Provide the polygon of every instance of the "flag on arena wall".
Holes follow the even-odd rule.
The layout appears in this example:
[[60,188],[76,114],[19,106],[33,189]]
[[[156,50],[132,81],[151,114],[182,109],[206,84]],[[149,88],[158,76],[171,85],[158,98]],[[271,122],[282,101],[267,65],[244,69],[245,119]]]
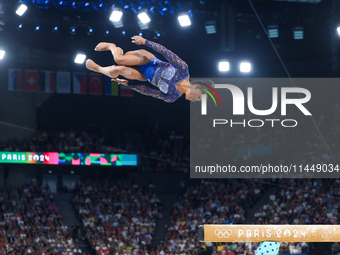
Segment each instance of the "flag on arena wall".
[[111,78],[106,76],[104,77],[105,95],[118,96],[118,83],[115,81],[111,81]]
[[128,87],[124,85],[120,85],[120,95],[123,96],[132,97],[134,95],[134,91]]
[[22,89],[23,79],[22,81],[23,76],[22,74],[22,70],[16,69],[9,69],[8,78],[8,90],[13,91],[21,91]]
[[92,95],[102,95],[103,93],[103,75],[99,74],[91,73],[89,75],[89,94]]
[[48,92],[46,93],[51,93],[55,92],[55,72],[53,71],[41,71],[40,76],[40,77],[41,91]]
[[87,94],[87,73],[73,73],[73,93],[76,94]]
[[71,73],[69,72],[57,72],[57,85],[56,89],[57,93],[62,93],[69,94],[71,91]]
[[25,91],[30,91],[37,92],[39,89],[39,72],[36,70],[25,70],[24,75],[24,85]]

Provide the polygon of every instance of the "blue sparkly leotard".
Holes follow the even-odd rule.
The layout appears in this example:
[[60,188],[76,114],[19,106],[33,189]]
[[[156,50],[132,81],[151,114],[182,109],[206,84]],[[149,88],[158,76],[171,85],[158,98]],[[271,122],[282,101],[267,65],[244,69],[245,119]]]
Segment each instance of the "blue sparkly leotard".
[[149,82],[158,87],[160,89],[154,89],[150,87],[143,85],[137,85],[129,82],[128,87],[144,95],[151,96],[155,98],[160,99],[166,102],[171,103],[177,100],[181,96],[177,89],[176,84],[190,76],[187,64],[175,54],[163,46],[157,43],[147,40],[146,39],[145,45],[151,48],[157,52],[162,54],[169,62],[164,62],[160,60],[155,57],[153,61],[143,66],[140,66],[141,71],[143,72]]

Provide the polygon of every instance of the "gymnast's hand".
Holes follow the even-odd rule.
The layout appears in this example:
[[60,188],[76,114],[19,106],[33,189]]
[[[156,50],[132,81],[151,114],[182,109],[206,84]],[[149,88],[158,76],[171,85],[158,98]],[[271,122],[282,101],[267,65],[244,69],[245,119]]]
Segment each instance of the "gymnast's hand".
[[139,36],[134,36],[130,39],[132,39],[132,43],[135,43],[137,45],[144,45],[145,43],[145,39],[143,37]]
[[126,86],[128,86],[128,81],[123,79],[115,78],[114,78],[110,80],[118,82],[118,84],[122,84]]

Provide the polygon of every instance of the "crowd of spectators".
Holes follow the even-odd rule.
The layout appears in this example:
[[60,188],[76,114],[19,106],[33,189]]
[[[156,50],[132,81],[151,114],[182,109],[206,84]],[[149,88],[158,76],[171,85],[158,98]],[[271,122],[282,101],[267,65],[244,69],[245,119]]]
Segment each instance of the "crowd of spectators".
[[82,229],[83,237],[99,255],[104,254],[141,254],[145,251],[150,249],[156,223],[156,219],[161,218],[162,206],[154,191],[154,185],[150,183],[146,185],[141,185],[134,183],[125,183],[119,182],[108,184],[104,182],[84,182],[76,186],[74,193],[73,205],[82,223]]
[[88,153],[92,152],[105,153],[115,153],[125,151],[120,144],[116,144],[113,146],[105,144],[105,131],[99,132],[95,132],[91,133],[86,131],[75,131],[71,129],[67,131],[53,132],[37,131],[29,138],[22,141],[18,141],[17,139],[10,139],[4,142],[0,142],[0,150],[5,151],[46,151],[69,152],[79,152]]
[[[157,172],[187,172],[189,163],[189,152],[190,148],[189,141],[189,129],[181,127],[162,128],[156,123],[152,133],[151,131],[135,133],[141,137],[141,140],[136,139],[132,141],[126,140],[123,143],[106,139],[108,133],[104,129],[99,132],[78,131],[71,129],[67,131],[53,132],[37,131],[29,138],[19,141],[15,138],[0,142],[0,151],[45,151],[94,153],[138,153],[143,155],[142,160],[150,162],[151,170]],[[145,148],[144,152],[141,147]]]
[[[73,205],[82,223],[82,236],[98,255],[125,254],[161,255],[172,254],[189,255],[200,254],[235,255],[253,255],[258,247],[259,243],[200,243],[198,239],[198,226],[204,224],[245,224],[248,212],[268,188],[262,180],[230,179],[227,180],[203,180],[191,181],[187,188],[185,182],[181,181],[181,193],[174,205],[170,220],[166,227],[167,231],[164,241],[156,248],[151,247],[156,221],[162,218],[162,205],[156,194],[152,183],[142,185],[134,183],[118,182],[109,184],[105,181],[83,182],[74,189]],[[73,255],[82,254],[69,234],[68,228],[64,223],[48,186],[41,186],[34,178],[31,183],[16,189],[11,188],[2,190],[0,196],[1,219],[0,244],[0,254],[40,254],[44,255],[57,254]],[[339,211],[340,179],[284,179],[275,184],[280,187],[269,196],[269,200],[253,215],[255,224],[338,224]],[[308,243],[284,243],[280,247],[280,254],[293,254],[306,253],[309,248]],[[332,253],[336,254],[340,251],[339,244],[335,243],[332,247]]]
[[204,224],[240,224],[245,223],[248,210],[250,209],[266,190],[266,185],[259,180],[199,180],[190,185],[183,194],[179,197],[174,205],[170,221],[167,227],[168,231],[166,235],[165,242],[158,247],[157,254],[163,255],[166,254],[202,254],[202,252],[212,253],[221,255],[252,254],[257,247],[258,243],[231,243],[223,244],[199,243],[198,236],[198,226]]
[[[338,225],[340,206],[339,208],[340,183],[340,179],[321,179],[317,180],[311,179],[289,179],[280,181],[280,188],[275,192],[270,195],[268,202],[261,207],[254,215],[255,224],[334,224]],[[282,243],[280,250],[281,253],[287,253],[294,254],[307,252],[308,248],[308,244],[304,243]]]
[[142,143],[145,149],[145,152],[150,163],[152,169],[156,172],[188,172],[189,168],[190,160],[190,135],[188,126],[184,127],[180,126],[166,127],[161,127],[156,123],[151,133],[149,130],[140,133]]
[[[161,218],[162,206],[154,191],[154,184],[142,185],[118,182],[109,185],[105,182],[84,182],[75,188],[73,205],[82,222],[82,234],[97,254],[140,254],[146,251],[152,255],[177,254],[185,255],[206,252],[221,255],[252,255],[258,247],[258,243],[232,243],[222,244],[202,243],[198,241],[197,230],[198,226],[205,223],[226,224],[234,224],[245,223],[247,211],[264,192],[265,187],[261,181],[235,180],[208,180],[198,181],[188,187],[175,203],[170,221],[167,226],[165,241],[153,250],[151,245],[156,219]],[[0,254],[17,253],[47,254],[72,253],[76,247],[68,233],[67,227],[63,222],[48,187],[42,187],[36,181],[19,189],[10,189],[2,191],[0,198],[1,208],[1,225],[4,229],[0,237]],[[279,182],[280,188],[270,196],[269,201],[254,213],[254,224],[338,224],[340,185],[339,179],[309,180],[288,179]],[[90,133],[83,131],[70,130],[66,132],[36,132],[32,137],[21,142],[13,139],[0,143],[0,151],[49,151],[117,153],[127,151],[118,145],[111,146],[105,143],[105,132]],[[190,143],[188,129],[181,127],[163,128],[156,124],[153,130],[140,133],[141,141],[146,148],[145,154],[155,172],[188,172]],[[274,129],[266,127],[262,129],[256,128],[236,128],[230,133],[222,129],[216,133],[224,143],[228,140],[228,146],[224,146],[224,154],[231,159],[235,158],[237,149],[246,146],[272,145],[273,152],[294,151],[301,129],[290,129],[279,127]],[[315,118],[322,135],[317,131],[309,132],[314,135],[306,143],[298,157],[302,165],[313,163],[330,163],[340,157],[340,145],[338,141],[340,128],[339,107],[333,109],[333,117],[320,115]],[[298,254],[306,252],[309,248],[308,243],[281,243],[280,253]],[[332,249],[335,253],[340,251],[339,244],[334,244]],[[244,159],[250,159],[252,155],[245,155]],[[280,164],[287,159],[282,158]]]
[[340,106],[336,104],[329,113],[324,113],[318,114],[315,118],[316,124],[320,130],[313,130],[312,135],[308,140],[306,144],[303,149],[303,153],[301,153],[301,164],[313,164],[334,163],[334,157],[338,162],[340,158],[340,145],[339,141],[340,127],[340,118],[339,114],[340,110]]
[[0,208],[1,212],[0,227],[0,254],[24,255],[31,254],[47,255],[58,254],[73,255],[82,254],[73,241],[68,232],[68,228],[64,223],[59,212],[57,204],[54,200],[49,187],[40,185],[34,178],[29,185],[24,185],[20,188],[6,188],[0,191]]

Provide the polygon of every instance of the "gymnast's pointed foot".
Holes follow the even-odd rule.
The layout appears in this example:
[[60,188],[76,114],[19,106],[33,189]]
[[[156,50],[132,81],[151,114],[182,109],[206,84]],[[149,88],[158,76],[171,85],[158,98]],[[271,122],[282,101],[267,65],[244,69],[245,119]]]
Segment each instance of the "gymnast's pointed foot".
[[105,51],[112,50],[117,47],[116,46],[114,43],[100,42],[102,43],[100,43],[95,47],[95,51]]
[[100,66],[93,61],[94,60],[88,59],[86,61],[86,68],[90,70],[95,72],[99,72],[99,68]]

